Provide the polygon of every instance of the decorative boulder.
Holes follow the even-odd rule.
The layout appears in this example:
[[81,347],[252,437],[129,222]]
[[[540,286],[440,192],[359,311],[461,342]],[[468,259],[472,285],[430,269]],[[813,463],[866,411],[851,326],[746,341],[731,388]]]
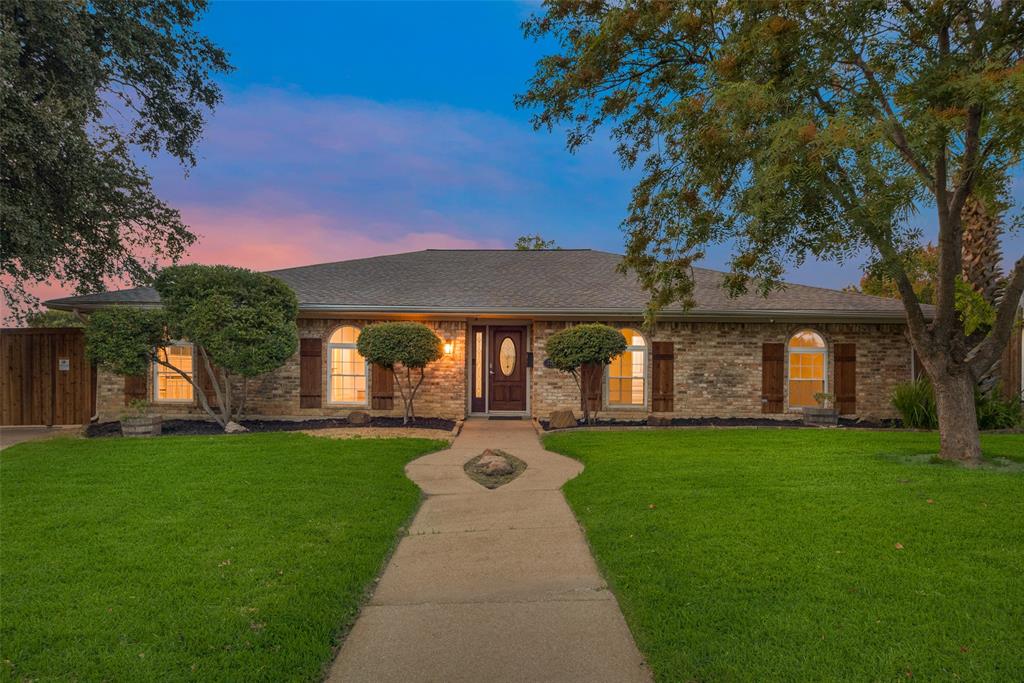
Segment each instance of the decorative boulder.
[[488,476],[502,476],[510,474],[515,470],[512,464],[503,456],[489,452],[486,452],[479,460],[477,464],[481,473]]
[[554,429],[563,429],[577,426],[577,420],[572,410],[566,409],[561,410],[556,410],[551,413],[549,419],[549,428]]
[[246,432],[249,430],[235,421],[229,421],[224,428],[225,433],[237,433]]
[[359,411],[353,411],[347,417],[347,421],[351,424],[360,426],[367,425],[371,422],[371,417],[367,412]]

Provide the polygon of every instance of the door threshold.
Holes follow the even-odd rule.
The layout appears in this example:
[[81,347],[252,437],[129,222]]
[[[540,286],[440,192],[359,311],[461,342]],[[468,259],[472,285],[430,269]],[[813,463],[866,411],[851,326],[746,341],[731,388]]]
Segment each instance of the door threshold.
[[521,420],[525,419],[525,416],[519,415],[489,415],[488,418],[490,420]]

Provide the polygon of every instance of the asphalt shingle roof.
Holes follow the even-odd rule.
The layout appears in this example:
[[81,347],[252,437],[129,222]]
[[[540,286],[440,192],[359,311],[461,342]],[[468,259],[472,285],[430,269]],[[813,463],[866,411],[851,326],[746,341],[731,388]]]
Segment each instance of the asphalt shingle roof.
[[[593,250],[427,250],[269,271],[295,289],[302,309],[412,312],[521,313],[545,314],[564,313],[595,314],[612,313],[641,314],[649,298],[633,277],[616,272],[621,255]],[[795,284],[764,297],[752,293],[733,299],[721,287],[723,272],[695,268],[695,308],[689,314],[757,315],[796,313],[874,317],[902,317],[904,308],[898,300]],[[145,287],[51,300],[45,303],[55,308],[93,307],[111,304],[157,304],[160,298],[152,288]]]

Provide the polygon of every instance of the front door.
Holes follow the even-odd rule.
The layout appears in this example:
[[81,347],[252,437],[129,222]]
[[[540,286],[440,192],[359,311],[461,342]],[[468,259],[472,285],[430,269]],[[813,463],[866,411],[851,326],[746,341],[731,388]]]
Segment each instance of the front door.
[[525,327],[492,327],[491,332],[491,346],[489,356],[489,411],[526,411],[526,355],[525,351],[526,331]]

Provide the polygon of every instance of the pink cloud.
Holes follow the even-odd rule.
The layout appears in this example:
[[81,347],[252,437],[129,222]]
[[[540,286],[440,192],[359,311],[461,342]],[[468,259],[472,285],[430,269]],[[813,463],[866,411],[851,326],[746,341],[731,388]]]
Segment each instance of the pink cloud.
[[[433,248],[493,248],[505,246],[494,240],[478,240],[460,237],[444,228],[452,228],[439,219],[423,221],[428,229],[413,231],[371,220],[306,213],[233,211],[194,206],[181,209],[183,217],[199,238],[183,262],[232,265],[260,271]],[[43,300],[72,295],[71,289],[52,282],[44,282],[28,286],[28,291]],[[111,290],[131,286],[126,283],[114,281],[107,284]],[[7,318],[10,312],[5,304],[0,303],[0,318]]]

